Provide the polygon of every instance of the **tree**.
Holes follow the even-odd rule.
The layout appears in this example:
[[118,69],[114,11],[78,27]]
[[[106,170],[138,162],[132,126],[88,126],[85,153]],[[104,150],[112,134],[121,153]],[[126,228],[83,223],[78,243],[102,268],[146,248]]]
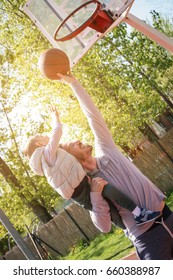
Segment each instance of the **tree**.
[[[167,106],[173,108],[171,96],[172,84],[172,79],[169,73],[172,73],[173,61],[173,55],[146,37],[142,34],[135,30],[129,30],[126,24],[122,23],[105,37],[99,41],[81,61],[77,66],[75,70],[78,76],[91,91],[93,95],[99,102],[99,106],[116,113],[110,121],[111,116],[109,116],[108,122],[111,129],[117,127],[113,133],[117,142],[122,148],[127,145],[130,147],[135,143],[135,139],[137,135],[141,137],[137,130],[147,123],[150,124],[153,119],[157,120],[157,117],[164,111]],[[157,12],[153,12],[153,25],[158,28],[163,29],[164,21]],[[170,23],[168,32],[165,27],[163,32],[170,34],[172,24]]]
[[[2,123],[1,148],[2,153],[1,162],[1,172],[6,180],[10,174],[11,181],[8,178],[8,184],[2,178],[1,183],[1,188],[3,192],[1,199],[1,207],[13,218],[14,212],[18,213],[18,218],[25,214],[29,217],[29,211],[32,211],[41,222],[46,222],[51,219],[55,211],[54,207],[59,198],[56,192],[49,187],[45,179],[38,180],[38,176],[30,174],[28,165],[22,156],[21,149],[21,143],[20,141],[23,136],[22,129],[26,125],[29,134],[29,123],[32,121],[19,114],[21,107],[20,101],[25,98],[25,92],[33,89],[36,92],[37,83],[35,83],[33,73],[34,64],[37,59],[37,54],[33,53],[33,48],[37,48],[38,52],[45,48],[48,48],[49,44],[42,36],[34,25],[30,21],[20,8],[25,1],[1,1],[0,6],[0,10],[4,12],[0,14],[1,22],[0,49],[1,73],[0,71],[1,83],[1,119]],[[21,228],[21,223],[27,220],[22,218],[19,225],[19,219],[14,220],[14,224],[17,228]],[[30,30],[33,26],[33,33],[30,37]],[[43,125],[38,122],[39,130]],[[21,205],[22,201],[22,208],[18,207],[15,204]],[[34,217],[31,213],[30,217],[31,221]],[[15,124],[17,121],[19,126],[17,128]],[[30,207],[28,212],[25,206]],[[42,43],[40,47],[39,39]],[[33,61],[32,68],[30,62]],[[26,223],[30,223],[29,218]],[[10,188],[6,187],[10,184]],[[15,197],[14,201],[11,197]],[[36,101],[38,106],[39,101]],[[25,104],[26,108],[29,105]],[[36,120],[35,125],[33,124],[36,128]]]
[[39,219],[41,221],[44,223],[47,223],[52,217],[47,211],[45,207],[39,203],[36,199],[33,198],[31,193],[28,194],[29,197],[30,195],[30,200],[27,199],[24,193],[25,193],[24,189],[26,188],[23,186],[22,186],[13,173],[6,164],[0,156],[0,172],[4,177],[11,187],[12,188],[16,190],[16,192],[24,204],[26,204],[28,208],[30,208],[33,212]]

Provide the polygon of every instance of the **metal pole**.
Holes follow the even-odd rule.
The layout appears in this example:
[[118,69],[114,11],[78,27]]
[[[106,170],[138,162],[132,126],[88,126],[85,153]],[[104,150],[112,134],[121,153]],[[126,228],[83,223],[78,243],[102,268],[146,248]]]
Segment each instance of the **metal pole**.
[[42,256],[39,251],[33,239],[28,227],[26,226],[28,225],[25,225],[29,236],[32,243],[35,249],[41,260],[43,260]]
[[26,258],[26,259],[31,260],[38,260],[37,256],[32,252],[26,243],[22,238],[18,232],[16,230],[7,217],[4,212],[0,208],[0,220],[4,226],[13,238],[15,242]]
[[157,30],[151,26],[147,24],[146,23],[130,13],[129,13],[126,18],[123,19],[124,23],[125,22],[145,35],[162,46],[163,47],[172,52],[173,52],[173,39],[169,38],[168,36]]

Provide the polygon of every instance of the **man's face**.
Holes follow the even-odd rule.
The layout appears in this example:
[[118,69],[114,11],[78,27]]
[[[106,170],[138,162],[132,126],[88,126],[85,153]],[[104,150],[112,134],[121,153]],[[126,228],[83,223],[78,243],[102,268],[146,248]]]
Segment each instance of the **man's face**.
[[70,142],[61,144],[60,143],[60,147],[67,151],[67,152],[71,154],[75,157],[80,161],[84,161],[92,155],[92,151],[93,147],[91,145],[87,144],[84,144],[80,141],[78,140]]

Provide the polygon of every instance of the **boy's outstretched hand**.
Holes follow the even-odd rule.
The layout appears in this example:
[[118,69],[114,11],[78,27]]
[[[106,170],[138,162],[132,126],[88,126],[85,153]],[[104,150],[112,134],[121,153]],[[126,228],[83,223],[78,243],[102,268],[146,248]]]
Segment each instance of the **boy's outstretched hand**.
[[50,105],[50,111],[53,123],[54,122],[60,122],[60,117],[58,112],[56,106],[52,105]]

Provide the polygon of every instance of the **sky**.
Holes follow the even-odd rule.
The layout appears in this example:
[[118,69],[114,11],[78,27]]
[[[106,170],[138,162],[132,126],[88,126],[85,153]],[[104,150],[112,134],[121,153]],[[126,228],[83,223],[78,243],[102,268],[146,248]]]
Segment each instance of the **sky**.
[[150,16],[150,11],[152,10],[156,10],[156,11],[165,15],[165,14],[173,17],[173,0],[135,0],[133,5],[130,11],[130,13],[134,15],[140,19],[144,20],[148,19],[148,21],[151,17]]

